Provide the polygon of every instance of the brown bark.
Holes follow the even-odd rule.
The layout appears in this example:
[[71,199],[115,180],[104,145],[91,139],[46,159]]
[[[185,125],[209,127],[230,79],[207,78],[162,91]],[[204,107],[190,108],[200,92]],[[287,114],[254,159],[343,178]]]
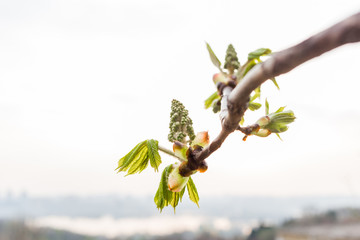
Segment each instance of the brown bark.
[[348,43],[360,42],[360,12],[340,22],[294,46],[279,52],[275,54],[270,58],[262,63],[257,65],[251,70],[247,74],[235,88],[227,87],[223,88],[223,96],[220,115],[222,129],[218,136],[212,141],[208,147],[203,149],[194,155],[193,160],[200,164],[223,144],[228,135],[237,129],[240,121],[247,107],[249,97],[251,92],[267,80],[288,72],[305,62],[321,55],[338,47]]

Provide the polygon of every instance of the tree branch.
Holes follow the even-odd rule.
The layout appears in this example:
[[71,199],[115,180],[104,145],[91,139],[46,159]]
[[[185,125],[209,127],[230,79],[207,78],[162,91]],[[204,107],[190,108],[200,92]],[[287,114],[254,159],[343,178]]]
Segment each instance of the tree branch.
[[185,161],[184,160],[175,155],[176,154],[172,151],[160,145],[158,145],[158,150],[162,151],[162,152],[167,154],[175,158],[176,158],[181,162]]
[[270,58],[262,63],[258,64],[252,69],[246,75],[229,95],[228,89],[223,91],[227,91],[225,100],[227,104],[221,104],[222,109],[220,114],[222,129],[219,135],[211,142],[209,146],[196,154],[195,158],[197,162],[202,162],[220,147],[229,134],[236,130],[243,115],[246,109],[251,92],[267,80],[290,71],[296,67],[307,61],[323,54],[345,44],[360,41],[360,12],[352,16],[315,35],[296,45],[275,54]]

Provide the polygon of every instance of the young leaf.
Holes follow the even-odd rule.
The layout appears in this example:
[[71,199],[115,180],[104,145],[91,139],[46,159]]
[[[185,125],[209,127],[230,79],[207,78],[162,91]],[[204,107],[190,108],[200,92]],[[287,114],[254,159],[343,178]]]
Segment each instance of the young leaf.
[[119,169],[118,172],[124,171],[125,172],[132,166],[134,162],[133,160],[138,158],[141,157],[143,151],[146,146],[146,141],[143,141],[138,144],[126,155],[118,161],[118,168],[114,169],[116,170]]
[[254,111],[258,109],[262,106],[260,103],[253,102],[249,102],[249,104],[248,108],[252,111]]
[[265,114],[268,115],[269,113],[269,104],[266,98],[265,103]]
[[250,101],[251,102],[252,102],[258,98],[260,97],[260,87],[257,88],[253,91],[255,92],[253,96],[251,96]]
[[184,187],[181,192],[172,192],[172,199],[170,203],[171,205],[174,209],[174,214],[175,212],[176,206],[178,205],[179,201],[181,202],[185,191],[185,187]]
[[280,107],[275,113],[277,113],[282,112],[285,108],[287,106],[282,106],[284,107]]
[[277,83],[275,78],[271,78],[272,81],[277,88],[279,91],[280,89],[278,83]]
[[198,205],[199,200],[199,196],[195,185],[191,177],[190,176],[187,184],[187,189],[189,196],[190,200],[197,204],[198,208],[199,207],[199,203]]
[[173,165],[171,164],[164,169],[159,186],[159,187],[154,198],[154,201],[157,207],[160,211],[161,212],[163,208],[170,205],[174,208],[174,212],[179,202],[181,202],[185,191],[185,187],[179,192],[171,192],[168,188],[168,180],[169,176],[173,169]]
[[264,56],[270,54],[272,51],[270,49],[266,48],[260,48],[254,51],[249,53],[248,56],[248,60],[251,60],[261,58],[259,57]]
[[277,137],[282,141],[283,141],[279,134],[280,133],[276,133]]
[[221,66],[221,62],[220,61],[215,54],[208,43],[206,43],[207,49],[209,53],[210,57],[211,60],[214,65],[222,72]]
[[240,123],[238,123],[242,126],[243,125],[245,120],[244,117],[242,117]]
[[153,170],[158,171],[158,167],[161,163],[161,158],[158,152],[158,141],[153,139],[149,140],[146,140],[138,144],[126,155],[118,161],[118,167],[114,170],[118,170],[118,172],[127,172],[126,176],[131,174],[140,173],[147,167],[150,159],[150,165],[155,169]]
[[243,74],[240,76],[241,78],[245,76],[253,67],[257,64],[254,59],[252,60],[250,60],[247,64]]
[[168,190],[168,177],[171,171],[173,166],[171,164],[164,169],[162,175],[158,189],[154,198],[154,201],[157,207],[160,211],[161,212],[164,207],[168,206],[171,202],[173,197],[173,193],[172,192]]
[[215,100],[220,99],[220,97],[217,91],[215,92],[209,97],[205,100],[205,109],[207,109],[212,106],[212,105]]
[[127,171],[128,172],[126,176],[133,174],[138,172],[139,173],[145,169],[147,167],[148,163],[147,147],[144,147],[134,159],[133,159],[129,168]]
[[294,114],[291,110],[287,110],[289,111],[285,111],[274,113],[269,114],[268,116],[270,119],[270,123],[263,127],[269,130],[273,133],[279,133],[284,132],[288,130],[288,126],[287,125],[293,122],[295,119],[296,118]]
[[158,168],[162,161],[158,151],[158,141],[156,140],[151,139],[147,141],[148,153],[148,154],[150,161],[150,165],[156,170],[154,171],[158,171]]

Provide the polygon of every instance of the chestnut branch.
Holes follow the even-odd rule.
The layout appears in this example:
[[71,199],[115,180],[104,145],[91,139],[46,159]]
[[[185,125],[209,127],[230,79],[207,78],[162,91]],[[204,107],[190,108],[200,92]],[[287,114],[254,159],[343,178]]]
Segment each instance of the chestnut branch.
[[[222,92],[221,108],[220,117],[222,129],[218,136],[205,148],[200,151],[194,152],[192,157],[191,162],[197,162],[191,166],[197,166],[205,164],[205,159],[220,147],[230,133],[234,132],[239,127],[239,123],[247,108],[250,94],[254,90],[267,80],[288,72],[305,62],[345,44],[352,43],[360,41],[360,12],[359,12],[319,33],[294,46],[274,54],[267,60],[257,65],[252,69],[247,74],[234,89],[229,86],[223,87]],[[183,171],[181,174],[185,176],[189,172]],[[189,171],[194,171],[193,167],[189,167]]]

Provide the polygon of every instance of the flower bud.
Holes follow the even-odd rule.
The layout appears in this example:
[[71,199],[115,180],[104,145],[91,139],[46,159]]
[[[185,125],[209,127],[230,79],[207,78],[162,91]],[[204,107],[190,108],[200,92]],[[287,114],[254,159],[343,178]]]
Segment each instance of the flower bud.
[[208,131],[203,131],[205,132],[201,132],[197,133],[196,137],[195,138],[192,142],[191,146],[193,147],[197,145],[203,147],[207,147],[209,144],[209,138]]
[[169,175],[168,180],[168,187],[170,191],[175,192],[179,192],[184,188],[187,183],[189,179],[189,177],[184,177],[180,175],[179,170],[180,164],[173,164],[172,166],[172,170]]
[[227,83],[229,80],[224,74],[220,72],[221,73],[217,73],[213,75],[213,81],[215,85],[220,82],[226,84],[227,84]]

